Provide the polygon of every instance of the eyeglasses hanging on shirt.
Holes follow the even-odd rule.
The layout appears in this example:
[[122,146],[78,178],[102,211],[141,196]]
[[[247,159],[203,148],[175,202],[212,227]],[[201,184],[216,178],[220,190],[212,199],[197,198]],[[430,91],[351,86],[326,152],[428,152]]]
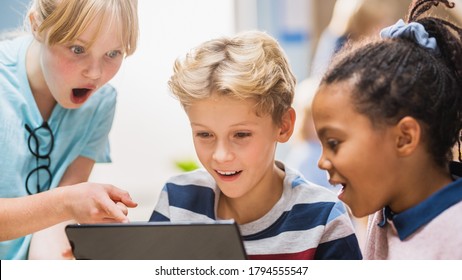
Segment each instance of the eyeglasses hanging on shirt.
[[36,167],[29,172],[26,178],[25,185],[28,194],[33,194],[49,190],[51,185],[52,177],[50,169],[51,162],[50,155],[53,149],[54,143],[54,137],[52,131],[47,122],[43,122],[40,126],[32,130],[29,125],[25,123],[25,129],[29,132],[28,145],[29,150],[36,159]]

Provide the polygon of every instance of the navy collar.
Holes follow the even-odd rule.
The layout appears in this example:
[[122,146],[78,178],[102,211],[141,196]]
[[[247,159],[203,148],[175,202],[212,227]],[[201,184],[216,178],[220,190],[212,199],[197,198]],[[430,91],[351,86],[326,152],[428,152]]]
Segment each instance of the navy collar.
[[417,205],[398,214],[393,213],[388,206],[384,207],[382,211],[383,219],[377,226],[384,227],[386,224],[387,220],[392,220],[396,229],[400,240],[403,241],[423,226],[428,223],[444,211],[462,200],[462,173],[462,164],[457,162],[451,162],[450,167],[451,172],[457,180],[454,181],[438,191],[422,202]]

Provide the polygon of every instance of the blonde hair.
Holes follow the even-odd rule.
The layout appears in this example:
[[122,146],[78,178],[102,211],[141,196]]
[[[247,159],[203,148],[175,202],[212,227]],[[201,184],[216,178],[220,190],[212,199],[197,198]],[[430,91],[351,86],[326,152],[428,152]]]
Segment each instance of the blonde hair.
[[119,24],[121,28],[120,38],[124,45],[124,51],[126,56],[130,55],[135,51],[137,44],[139,31],[138,27],[137,4],[137,0],[34,0],[28,13],[28,17],[33,16],[36,24],[38,34],[43,35],[47,33],[46,43],[50,45],[67,43],[73,41],[81,35],[94,21],[98,22],[99,29],[94,35],[93,41],[89,42],[90,47],[100,32],[104,32],[102,22],[108,18],[113,24]]
[[191,51],[182,59],[176,59],[174,66],[174,72],[168,83],[172,92],[185,108],[195,101],[208,98],[213,94],[218,94],[244,100],[252,99],[256,101],[256,115],[270,114],[276,123],[280,123],[282,116],[291,106],[294,96],[295,78],[289,66],[288,61],[281,47],[275,39],[263,32],[255,31],[247,31],[232,37],[224,37],[208,41],[200,45]]

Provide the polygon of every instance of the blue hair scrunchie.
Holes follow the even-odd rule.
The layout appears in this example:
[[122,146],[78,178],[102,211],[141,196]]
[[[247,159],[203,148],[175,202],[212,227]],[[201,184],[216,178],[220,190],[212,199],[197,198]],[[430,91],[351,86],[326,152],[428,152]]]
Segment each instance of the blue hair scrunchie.
[[422,24],[416,22],[412,22],[407,24],[401,19],[393,25],[388,27],[381,30],[380,34],[381,38],[407,38],[413,40],[418,44],[423,47],[437,52],[439,51],[437,46],[436,39],[432,37],[429,37],[429,35]]

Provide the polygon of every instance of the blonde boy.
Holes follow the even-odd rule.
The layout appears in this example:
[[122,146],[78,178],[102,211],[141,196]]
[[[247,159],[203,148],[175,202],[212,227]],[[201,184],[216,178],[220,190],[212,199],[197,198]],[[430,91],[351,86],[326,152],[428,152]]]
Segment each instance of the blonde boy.
[[221,38],[203,43],[180,60],[176,61],[173,75],[168,83],[172,91],[182,104],[190,121],[197,156],[205,169],[198,170],[173,177],[165,185],[150,221],[207,221],[233,219],[239,224],[247,253],[251,259],[360,259],[361,255],[353,228],[343,206],[330,191],[306,181],[299,173],[275,160],[275,151],[278,142],[287,142],[292,135],[295,119],[295,112],[291,105],[294,93],[295,79],[290,69],[285,55],[276,40],[262,32],[252,31],[239,34],[230,38]]

